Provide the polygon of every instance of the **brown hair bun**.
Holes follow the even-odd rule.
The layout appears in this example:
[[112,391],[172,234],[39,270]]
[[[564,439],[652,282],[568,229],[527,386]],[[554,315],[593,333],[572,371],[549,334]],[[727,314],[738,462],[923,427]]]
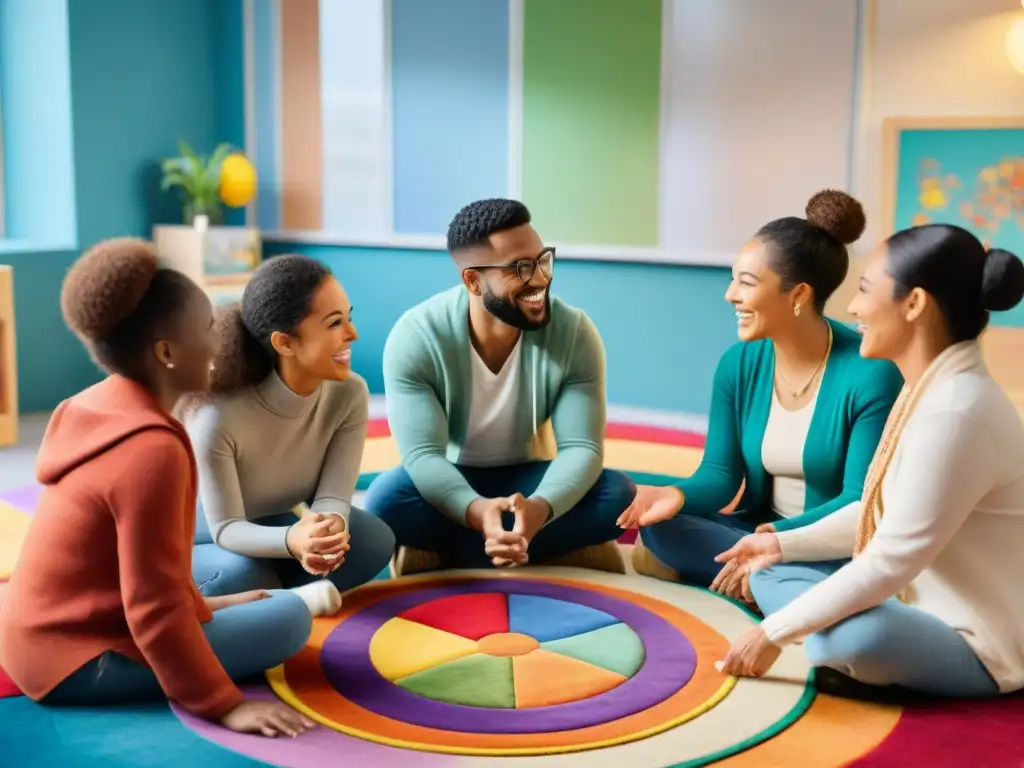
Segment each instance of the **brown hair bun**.
[[100,242],[78,259],[68,271],[62,286],[61,307],[65,321],[74,333],[83,339],[94,342],[103,339],[137,308],[159,269],[159,259],[155,247],[147,241],[134,238],[114,238]]
[[806,206],[806,219],[810,224],[823,230],[845,246],[858,240],[866,229],[866,217],[861,203],[845,192],[830,189],[821,191],[811,197]]

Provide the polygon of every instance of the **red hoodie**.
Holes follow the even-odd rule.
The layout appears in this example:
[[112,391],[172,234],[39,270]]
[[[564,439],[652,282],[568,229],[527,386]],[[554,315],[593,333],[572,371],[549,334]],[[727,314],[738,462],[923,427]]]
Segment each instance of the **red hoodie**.
[[213,617],[191,578],[191,558],[195,524],[196,466],[188,435],[180,424],[160,410],[149,390],[115,375],[60,404],[52,416],[37,458],[37,477],[45,487],[0,607],[0,666],[31,699],[40,700],[69,675],[106,651],[115,651],[151,667],[168,697],[199,717],[217,719],[230,712],[243,698],[208,644],[202,625]]

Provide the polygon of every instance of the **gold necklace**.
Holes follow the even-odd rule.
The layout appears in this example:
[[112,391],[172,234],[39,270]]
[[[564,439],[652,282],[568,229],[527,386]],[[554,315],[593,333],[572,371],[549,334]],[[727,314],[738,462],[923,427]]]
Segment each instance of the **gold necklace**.
[[791,398],[795,400],[800,398],[805,394],[816,379],[829,357],[833,342],[833,332],[830,324],[827,323],[828,333],[828,339],[826,351],[822,359],[817,366],[804,386],[798,390],[793,388],[777,364],[775,367],[775,371],[782,380],[784,386],[789,389]]

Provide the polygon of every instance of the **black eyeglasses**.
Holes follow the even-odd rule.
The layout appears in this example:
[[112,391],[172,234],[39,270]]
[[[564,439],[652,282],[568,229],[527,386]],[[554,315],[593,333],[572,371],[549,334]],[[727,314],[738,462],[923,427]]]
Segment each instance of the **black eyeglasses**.
[[539,266],[543,276],[550,280],[553,274],[553,264],[555,257],[555,247],[548,247],[535,259],[522,259],[509,264],[468,266],[464,269],[474,269],[478,270],[489,269],[515,269],[518,277],[525,284],[529,284]]

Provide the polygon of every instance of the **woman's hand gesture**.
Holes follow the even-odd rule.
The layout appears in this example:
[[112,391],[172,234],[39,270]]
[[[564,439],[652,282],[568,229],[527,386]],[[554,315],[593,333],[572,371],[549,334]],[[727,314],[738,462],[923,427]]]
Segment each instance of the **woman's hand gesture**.
[[682,508],[685,498],[681,489],[674,486],[661,487],[646,485],[639,485],[634,500],[618,519],[617,524],[624,529],[648,526],[674,517]]

